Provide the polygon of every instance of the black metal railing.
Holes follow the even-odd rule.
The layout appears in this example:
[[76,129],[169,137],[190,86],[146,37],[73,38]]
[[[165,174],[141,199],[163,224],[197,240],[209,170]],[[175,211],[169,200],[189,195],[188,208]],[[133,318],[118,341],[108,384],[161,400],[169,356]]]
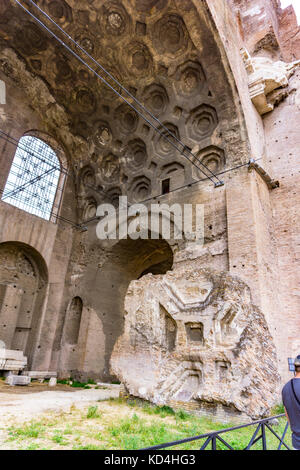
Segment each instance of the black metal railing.
[[224,440],[221,436],[232,431],[243,429],[252,426],[256,426],[253,434],[247,446],[243,450],[250,450],[254,445],[260,441],[262,442],[261,450],[268,450],[267,443],[266,431],[271,432],[279,442],[277,450],[281,450],[283,445],[288,451],[290,448],[284,441],[290,423],[287,422],[281,438],[272,427],[272,421],[277,420],[280,418],[285,417],[285,414],[275,416],[263,419],[247,424],[212,432],[189,438],[182,439],[177,441],[170,442],[146,448],[139,450],[155,450],[164,449],[199,440],[205,439],[205,441],[199,450],[217,450],[217,442],[222,443],[228,450],[236,450],[233,446]]

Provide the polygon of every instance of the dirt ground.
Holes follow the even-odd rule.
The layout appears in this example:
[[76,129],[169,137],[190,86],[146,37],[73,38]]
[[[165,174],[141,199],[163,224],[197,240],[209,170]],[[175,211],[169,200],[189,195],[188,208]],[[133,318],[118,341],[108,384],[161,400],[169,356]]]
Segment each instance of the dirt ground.
[[50,412],[68,412],[73,405],[79,408],[98,401],[110,398],[115,398],[119,396],[119,386],[109,384],[101,386],[99,389],[92,388],[79,390],[66,385],[57,384],[59,385],[50,388],[47,383],[41,384],[36,382],[26,386],[19,386],[11,387],[0,380],[0,405],[1,427],[13,423],[21,423],[34,418],[39,418],[43,413]]
[[[139,449],[165,442],[173,441],[225,428],[228,424],[216,423],[204,417],[195,417],[181,410],[175,411],[168,407],[161,407],[126,399],[119,398],[119,385],[102,384],[99,388],[77,389],[62,384],[52,389],[46,384],[33,383],[27,387],[11,387],[0,382],[0,450],[96,450],[121,449],[128,450]],[[248,445],[254,430],[248,428],[230,435],[230,443],[234,448],[243,449]],[[277,449],[278,441],[270,431],[267,436],[269,449]],[[287,421],[282,418],[275,430],[281,436]],[[186,443],[185,449],[199,449],[199,442]],[[291,434],[288,430],[287,444],[291,445]],[[257,449],[261,449],[261,441],[256,444]]]

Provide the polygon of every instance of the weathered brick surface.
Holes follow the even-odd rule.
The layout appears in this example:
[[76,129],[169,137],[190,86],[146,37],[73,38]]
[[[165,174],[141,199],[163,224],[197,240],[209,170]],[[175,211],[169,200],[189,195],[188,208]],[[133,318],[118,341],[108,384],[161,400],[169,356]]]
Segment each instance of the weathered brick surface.
[[[183,184],[193,184],[161,197],[162,202],[203,204],[205,216],[205,244],[201,248],[174,240],[138,241],[125,240],[119,243],[100,243],[96,236],[96,222],[87,222],[88,231],[79,231],[66,222],[47,222],[0,201],[0,304],[0,339],[10,347],[23,350],[32,371],[56,371],[59,376],[111,380],[110,362],[117,340],[124,331],[124,301],[129,284],[145,273],[163,274],[172,268],[182,269],[196,265],[237,276],[250,287],[252,307],[260,309],[275,344],[281,381],[290,377],[286,359],[300,353],[299,294],[299,162],[300,76],[297,68],[286,84],[279,79],[277,88],[268,90],[268,77],[262,77],[258,96],[274,106],[274,110],[261,116],[250,98],[249,76],[239,50],[246,47],[253,58],[266,58],[271,69],[273,61],[293,61],[300,58],[299,29],[292,7],[282,11],[279,0],[215,0],[205,1],[183,0],[123,1],[115,2],[113,15],[108,2],[100,1],[84,5],[71,1],[62,2],[60,11],[44,2],[59,23],[155,114],[206,164],[215,172],[222,172],[223,187],[215,188],[209,180],[195,184],[204,175],[155,134],[150,127],[130,111],[76,61],[31,23],[17,5],[5,0],[0,4],[0,78],[6,85],[6,105],[0,105],[0,128],[17,140],[28,131],[49,142],[62,153],[61,157],[69,173],[63,192],[60,215],[75,223],[84,223],[95,214],[98,203],[118,200],[119,194],[127,194],[131,203],[161,194],[163,180],[170,178],[171,191]],[[3,190],[16,148],[0,138],[0,186]],[[267,173],[268,179],[253,168],[250,173],[245,165],[253,157]],[[21,261],[27,258],[31,269],[27,275]],[[269,180],[278,180],[279,188],[270,189]],[[183,341],[183,328],[178,338],[178,345]]]

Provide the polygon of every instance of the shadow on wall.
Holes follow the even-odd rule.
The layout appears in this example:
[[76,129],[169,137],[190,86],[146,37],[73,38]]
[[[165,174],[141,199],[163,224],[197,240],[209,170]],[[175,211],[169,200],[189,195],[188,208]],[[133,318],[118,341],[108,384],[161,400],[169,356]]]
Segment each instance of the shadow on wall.
[[129,239],[119,241],[112,249],[110,257],[101,270],[98,271],[95,280],[94,288],[97,293],[94,299],[96,310],[102,321],[105,338],[105,361],[103,375],[103,379],[110,379],[109,364],[114,345],[119,336],[122,334],[124,326],[124,300],[129,285],[132,280],[138,279],[143,275],[150,273],[157,274],[163,274],[172,268],[173,262],[173,253],[168,243],[164,239],[154,240],[134,240]]
[[28,245],[18,242],[5,242],[0,245],[0,338],[5,344],[7,349],[22,351],[28,359],[28,366],[30,369],[37,346],[37,339],[48,280],[48,275],[46,263],[40,254],[33,248]]
[[111,248],[105,263],[100,267],[97,258],[97,247],[92,253],[85,277],[80,285],[76,296],[70,301],[66,313],[63,337],[60,368],[66,374],[78,379],[94,378],[109,381],[117,379],[109,373],[110,364],[110,358],[116,341],[123,331],[124,325],[124,300],[130,282],[150,273],[155,274],[164,274],[173,267],[173,252],[169,245],[164,239],[152,240],[136,240],[126,239],[118,242]]

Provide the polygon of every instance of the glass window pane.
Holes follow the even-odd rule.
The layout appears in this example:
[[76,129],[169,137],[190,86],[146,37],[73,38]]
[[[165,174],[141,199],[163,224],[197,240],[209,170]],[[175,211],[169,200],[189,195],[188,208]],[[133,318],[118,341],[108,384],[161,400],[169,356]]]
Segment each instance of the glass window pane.
[[2,200],[25,211],[45,219],[49,220],[51,216],[60,174],[60,163],[53,149],[43,141],[33,136],[25,136],[20,139],[2,197]]

